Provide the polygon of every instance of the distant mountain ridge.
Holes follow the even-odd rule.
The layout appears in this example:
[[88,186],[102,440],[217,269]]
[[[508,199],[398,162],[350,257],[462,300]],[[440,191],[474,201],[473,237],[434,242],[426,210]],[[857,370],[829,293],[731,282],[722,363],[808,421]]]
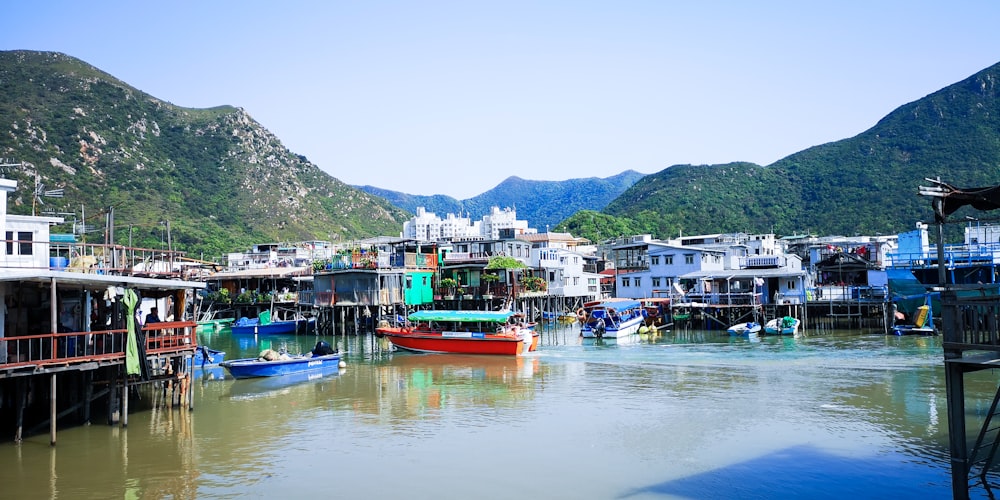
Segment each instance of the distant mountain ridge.
[[[113,208],[116,242],[151,248],[173,247],[207,259],[249,247],[252,243],[319,239],[339,241],[378,235],[395,235],[419,205],[438,213],[467,213],[476,219],[494,206],[514,208],[532,227],[570,232],[597,241],[611,237],[644,233],[665,237],[687,234],[743,231],[787,234],[893,234],[911,229],[917,221],[932,220],[930,202],[915,193],[925,178],[936,177],[963,188],[1000,184],[1000,64],[895,110],[867,131],[850,138],[809,148],[766,166],[740,162],[721,165],[675,165],[649,176],[630,170],[611,177],[536,182],[512,176],[485,193],[463,201],[444,196],[407,195],[364,185],[363,190],[348,186],[285,147],[245,111],[232,105],[205,109],[182,108],[150,96],[77,59],[54,52],[0,51],[0,158],[21,163],[3,174],[18,181],[18,190],[10,196],[10,214],[30,214],[37,200],[38,211],[86,213],[86,226],[100,229]],[[47,189],[64,189],[64,199],[32,199],[36,181]],[[965,208],[952,216],[955,231],[966,216],[985,219],[998,216]]]
[[570,179],[563,181],[546,181],[528,180],[515,176],[509,177],[490,190],[466,200],[460,200],[444,195],[423,196],[388,190],[368,185],[354,186],[370,194],[384,198],[394,205],[414,214],[419,206],[442,217],[448,213],[467,214],[475,220],[489,213],[492,207],[516,209],[518,218],[526,221],[541,232],[555,226],[579,210],[602,210],[613,200],[623,193],[646,175],[633,170],[627,170],[616,175],[604,178],[595,177]]
[[[764,167],[750,163],[733,163],[721,165],[674,165],[641,180],[605,208],[598,218],[592,213],[576,214],[557,228],[595,239],[611,238],[622,230],[665,237],[687,234],[729,232],[773,232],[777,234],[864,235],[895,234],[913,229],[917,221],[933,221],[930,200],[918,196],[918,188],[926,178],[937,178],[963,188],[1000,185],[1000,63],[925,97],[897,108],[868,130],[850,138],[809,148]],[[957,233],[966,216],[976,219],[1000,216],[966,208],[950,217],[959,223],[947,229]]]
[[[0,50],[0,157],[22,163],[4,174],[18,181],[18,189],[10,198],[11,214],[31,214],[33,204],[32,193],[36,180],[50,189],[64,189],[65,198],[45,201],[42,210],[87,214],[86,225],[101,229],[108,213],[114,211],[116,243],[157,248],[170,244],[175,249],[219,259],[223,253],[245,249],[254,243],[366,237],[377,234],[398,234],[407,214],[383,200],[348,186],[284,147],[278,139],[239,107],[223,106],[207,109],[182,108],[150,96],[71,56],[50,52]],[[166,242],[165,223],[170,221],[170,241]]]

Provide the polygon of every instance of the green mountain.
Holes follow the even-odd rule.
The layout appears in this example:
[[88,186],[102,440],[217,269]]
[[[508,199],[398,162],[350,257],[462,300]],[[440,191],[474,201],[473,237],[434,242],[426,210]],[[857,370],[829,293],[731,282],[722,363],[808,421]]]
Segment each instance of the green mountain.
[[[9,213],[65,212],[67,219],[86,216],[83,226],[97,229],[89,238],[103,241],[102,227],[113,208],[116,243],[162,249],[168,221],[171,246],[195,257],[216,258],[227,252],[241,250],[254,243],[317,239],[330,240],[398,233],[408,215],[385,200],[346,185],[283,146],[279,140],[240,108],[225,105],[205,110],[179,107],[144,93],[78,59],[59,53],[27,51],[2,51],[0,59],[0,156],[16,166],[7,167],[4,176],[18,180],[18,189],[10,198]],[[39,191],[63,190],[63,198],[33,197],[37,184],[45,187]]]
[[[630,228],[636,232],[665,237],[687,234],[730,232],[774,232],[780,235],[807,233],[824,235],[893,234],[913,229],[916,222],[934,220],[929,199],[918,196],[918,186],[927,184],[924,178],[936,178],[962,188],[1000,185],[1000,102],[999,97],[1000,63],[912,103],[899,107],[870,129],[854,137],[806,149],[765,167],[746,162],[720,165],[674,165],[641,180],[602,210],[605,215],[623,220],[595,227],[591,213],[577,213],[557,228],[598,240],[619,235],[600,228]],[[985,218],[991,215],[964,208],[949,219],[965,223],[965,216]],[[959,226],[951,226],[952,234]]]
[[545,181],[527,180],[514,176],[508,178],[492,189],[474,197],[461,201],[445,195],[422,196],[402,193],[369,186],[356,186],[368,193],[385,198],[396,206],[414,214],[419,206],[442,216],[448,213],[468,213],[474,220],[489,213],[492,207],[510,207],[516,209],[518,218],[529,222],[530,226],[542,231],[549,227],[553,227],[579,210],[601,210],[646,175],[632,170],[628,170],[617,175],[605,178],[580,178],[561,181]]

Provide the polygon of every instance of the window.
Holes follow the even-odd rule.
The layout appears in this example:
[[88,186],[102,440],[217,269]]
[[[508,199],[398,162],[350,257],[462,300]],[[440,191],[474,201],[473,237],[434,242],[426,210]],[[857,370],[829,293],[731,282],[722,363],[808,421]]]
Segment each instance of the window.
[[625,277],[627,278],[622,278],[622,286],[625,287],[629,287],[630,285],[630,278],[629,278]]
[[669,256],[664,256],[664,264],[667,265],[673,265],[673,256],[671,255],[667,255]]
[[651,261],[651,265],[659,265],[659,256],[652,256],[650,257]]
[[412,276],[407,275],[405,279],[406,279],[406,283],[405,288],[408,289],[412,289],[413,285],[412,280]]
[[[17,255],[33,255],[33,232],[25,232],[17,232]],[[11,231],[7,231],[6,234],[7,246],[6,250],[8,255],[15,255],[14,248],[14,233]]]
[[692,254],[687,254],[683,257],[685,257],[685,264],[694,264],[694,255]]
[[660,287],[660,278],[656,277],[652,278],[652,285],[655,289],[656,288]]
[[638,277],[634,279],[634,286],[636,287],[640,287],[641,285],[641,278],[638,278]]

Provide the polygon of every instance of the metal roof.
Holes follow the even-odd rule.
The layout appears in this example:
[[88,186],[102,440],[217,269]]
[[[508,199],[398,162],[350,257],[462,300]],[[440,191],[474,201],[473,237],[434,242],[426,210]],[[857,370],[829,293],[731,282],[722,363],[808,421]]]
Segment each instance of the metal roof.
[[759,277],[763,278],[776,277],[803,277],[807,275],[806,271],[800,270],[795,271],[786,269],[752,269],[730,270],[702,271],[697,271],[678,276],[678,279],[692,279],[715,278],[729,279],[730,278],[750,278]]
[[53,279],[59,284],[70,284],[84,286],[106,287],[111,286],[127,286],[148,289],[171,290],[204,288],[206,283],[173,279],[155,278],[144,278],[140,277],[73,272],[32,269],[0,271],[0,282],[31,282],[43,284],[49,284]]
[[282,278],[301,275],[312,269],[307,266],[299,266],[297,267],[276,267],[230,271],[226,271],[215,273],[209,276],[209,279],[230,279],[253,278]]

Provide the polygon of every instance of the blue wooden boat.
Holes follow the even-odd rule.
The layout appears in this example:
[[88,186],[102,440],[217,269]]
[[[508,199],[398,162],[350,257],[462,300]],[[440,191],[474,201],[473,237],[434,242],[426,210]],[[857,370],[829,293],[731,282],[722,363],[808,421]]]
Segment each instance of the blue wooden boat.
[[236,379],[279,376],[325,370],[339,367],[340,355],[335,352],[331,354],[317,355],[311,353],[303,355],[286,355],[279,359],[269,361],[258,358],[247,358],[222,362],[221,365]]
[[601,301],[590,302],[585,304],[581,313],[586,319],[581,328],[581,335],[585,338],[624,338],[637,333],[639,329],[644,323],[646,312],[641,302],[633,299],[614,298]]
[[194,366],[197,367],[209,365],[217,365],[224,361],[225,355],[226,353],[223,351],[212,349],[206,346],[199,346],[195,353],[193,360],[194,360]]
[[313,330],[315,326],[315,318],[292,320],[275,321],[264,323],[254,319],[242,318],[231,325],[231,335],[272,335],[306,333]]

